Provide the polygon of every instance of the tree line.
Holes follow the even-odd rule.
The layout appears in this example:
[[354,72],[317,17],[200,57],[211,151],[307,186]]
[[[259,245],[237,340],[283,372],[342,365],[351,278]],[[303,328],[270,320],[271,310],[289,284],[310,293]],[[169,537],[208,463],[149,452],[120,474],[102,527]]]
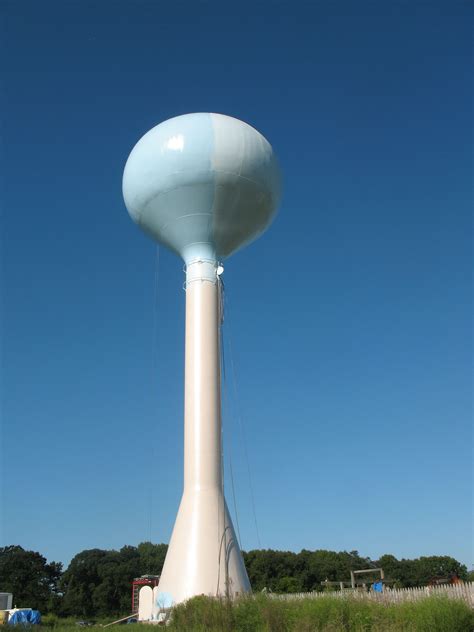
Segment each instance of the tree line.
[[[15,604],[20,607],[32,607],[44,613],[54,613],[58,615],[90,618],[129,614],[131,609],[131,583],[134,578],[146,574],[161,574],[168,545],[144,542],[136,546],[125,546],[119,550],[87,549],[75,555],[66,569],[59,562],[48,562],[39,552],[28,551],[17,545],[0,548],[0,592],[12,592]],[[356,551],[344,552],[302,550],[298,553],[272,550],[252,550],[243,554],[253,591],[269,590],[283,593],[322,590],[324,581],[348,581],[352,570],[380,567],[384,569],[386,578],[392,581],[399,587],[425,586],[433,577],[447,577],[455,575],[464,580],[474,580],[473,572],[468,573],[466,566],[449,556],[433,556],[414,559],[398,559],[392,555],[383,555],[378,561],[363,557]]]

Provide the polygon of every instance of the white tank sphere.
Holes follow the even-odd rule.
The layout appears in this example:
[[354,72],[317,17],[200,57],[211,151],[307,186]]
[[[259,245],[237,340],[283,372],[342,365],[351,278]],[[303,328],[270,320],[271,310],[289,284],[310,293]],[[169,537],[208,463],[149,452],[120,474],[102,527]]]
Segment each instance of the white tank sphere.
[[126,206],[132,218],[146,233],[178,254],[188,263],[197,259],[223,259],[260,235],[268,226],[274,217],[280,197],[280,173],[272,147],[262,135],[246,123],[225,115],[210,113],[195,113],[172,118],[154,127],[138,141],[127,160],[123,177],[123,193]]

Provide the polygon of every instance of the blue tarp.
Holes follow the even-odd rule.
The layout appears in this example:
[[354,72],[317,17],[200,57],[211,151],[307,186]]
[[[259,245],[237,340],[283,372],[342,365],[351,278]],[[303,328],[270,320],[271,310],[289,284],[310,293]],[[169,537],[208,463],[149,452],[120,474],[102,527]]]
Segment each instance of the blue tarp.
[[10,625],[15,625],[20,624],[24,625],[31,624],[41,624],[41,615],[39,611],[35,610],[18,610],[12,614],[9,618],[8,623]]

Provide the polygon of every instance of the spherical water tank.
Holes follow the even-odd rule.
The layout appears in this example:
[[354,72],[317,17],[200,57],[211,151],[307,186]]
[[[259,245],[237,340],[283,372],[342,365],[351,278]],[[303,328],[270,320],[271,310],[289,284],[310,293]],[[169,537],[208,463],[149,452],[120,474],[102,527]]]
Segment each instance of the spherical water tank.
[[257,237],[268,227],[276,212],[280,196],[280,173],[272,147],[262,135],[249,125],[232,117],[211,113],[195,113],[172,118],[154,127],[141,138],[133,149],[126,164],[123,179],[123,194],[128,211],[136,223],[153,238],[177,253],[188,263],[197,259],[223,259]]

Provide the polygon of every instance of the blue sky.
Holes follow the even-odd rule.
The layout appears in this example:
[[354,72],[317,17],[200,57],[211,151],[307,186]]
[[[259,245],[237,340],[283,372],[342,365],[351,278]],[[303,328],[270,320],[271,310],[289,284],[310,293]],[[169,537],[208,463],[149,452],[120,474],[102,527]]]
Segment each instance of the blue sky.
[[[462,1],[398,2],[257,2],[48,1],[3,0],[1,7],[1,302],[2,544],[20,544],[64,563],[85,547],[116,548],[146,540],[168,542],[182,490],[184,294],[182,264],[173,254],[157,249],[129,219],[121,197],[121,176],[130,148],[150,127],[172,116],[193,111],[221,111],[249,122],[271,141],[279,157],[284,178],[284,198],[276,221],[262,238],[224,264],[228,305],[225,335],[228,364],[224,429],[229,507],[233,509],[229,467],[231,458],[243,548],[358,550],[373,559],[387,552],[403,558],[445,553],[472,565],[471,384],[471,38],[472,5]],[[239,417],[244,425],[258,527],[257,535]],[[237,396],[232,379],[230,347],[236,375]]]

